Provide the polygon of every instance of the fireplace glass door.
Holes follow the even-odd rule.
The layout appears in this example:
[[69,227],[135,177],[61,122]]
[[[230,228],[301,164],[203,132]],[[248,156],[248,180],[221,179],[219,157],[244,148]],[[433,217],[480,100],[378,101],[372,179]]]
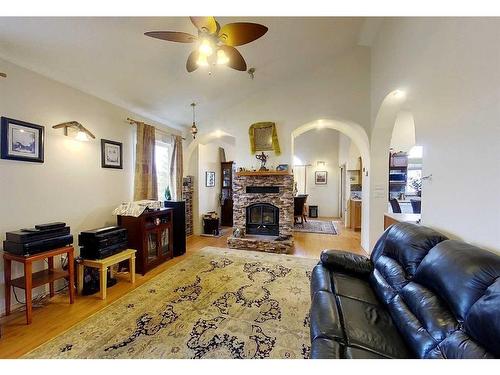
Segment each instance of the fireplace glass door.
[[269,204],[258,204],[254,204],[247,207],[247,211],[246,224],[247,234],[270,235],[279,236],[279,211],[276,206]]

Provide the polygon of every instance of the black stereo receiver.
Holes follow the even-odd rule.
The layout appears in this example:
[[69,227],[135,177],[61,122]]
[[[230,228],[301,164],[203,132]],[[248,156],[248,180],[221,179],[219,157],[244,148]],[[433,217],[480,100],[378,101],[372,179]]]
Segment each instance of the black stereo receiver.
[[73,244],[73,236],[70,234],[66,234],[68,235],[57,236],[29,242],[21,243],[12,242],[7,240],[3,242],[4,251],[18,255],[27,256],[46,251]]
[[78,237],[79,245],[81,247],[80,256],[85,259],[103,259],[119,252],[127,248],[128,244],[128,240],[127,229],[115,226],[100,228],[81,232]]
[[70,227],[63,222],[56,222],[52,223],[35,225],[35,228],[29,228],[8,232],[6,234],[6,239],[3,243],[3,250],[18,255],[27,256],[73,244],[73,237],[70,233]]

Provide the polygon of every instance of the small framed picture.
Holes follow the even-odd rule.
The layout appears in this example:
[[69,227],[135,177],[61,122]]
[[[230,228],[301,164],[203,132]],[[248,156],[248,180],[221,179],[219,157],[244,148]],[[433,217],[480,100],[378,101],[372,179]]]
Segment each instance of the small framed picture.
[[276,167],[276,171],[288,171],[289,167],[289,165],[287,164],[280,164]]
[[206,187],[215,187],[215,172],[211,171],[207,171],[206,174]]
[[1,158],[13,160],[44,163],[44,126],[33,124],[18,120],[2,117],[1,120]]
[[318,185],[326,185],[327,183],[327,171],[316,171],[315,174],[315,184]]
[[101,139],[101,164],[102,168],[108,168],[123,169],[122,156],[123,156],[122,143],[105,139]]

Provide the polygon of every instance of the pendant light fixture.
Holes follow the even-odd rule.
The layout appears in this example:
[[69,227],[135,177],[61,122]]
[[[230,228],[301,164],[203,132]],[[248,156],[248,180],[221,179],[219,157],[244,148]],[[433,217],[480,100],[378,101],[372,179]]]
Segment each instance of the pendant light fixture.
[[198,130],[196,126],[195,119],[195,109],[196,103],[192,102],[194,103],[191,103],[193,114],[193,120],[191,128],[191,133],[193,137],[193,139],[196,139],[196,135],[198,132]]

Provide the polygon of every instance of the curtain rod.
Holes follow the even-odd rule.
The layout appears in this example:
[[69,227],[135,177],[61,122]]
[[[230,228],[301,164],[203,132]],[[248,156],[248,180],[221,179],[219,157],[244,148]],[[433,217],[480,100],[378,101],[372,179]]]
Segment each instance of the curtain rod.
[[[168,132],[153,125],[148,124],[142,121],[140,121],[127,117],[127,120],[131,125],[139,123],[143,123],[147,125],[152,126],[158,131],[167,135],[173,135],[177,136],[177,135],[170,132]],[[185,138],[181,136],[182,140],[185,140]]]

